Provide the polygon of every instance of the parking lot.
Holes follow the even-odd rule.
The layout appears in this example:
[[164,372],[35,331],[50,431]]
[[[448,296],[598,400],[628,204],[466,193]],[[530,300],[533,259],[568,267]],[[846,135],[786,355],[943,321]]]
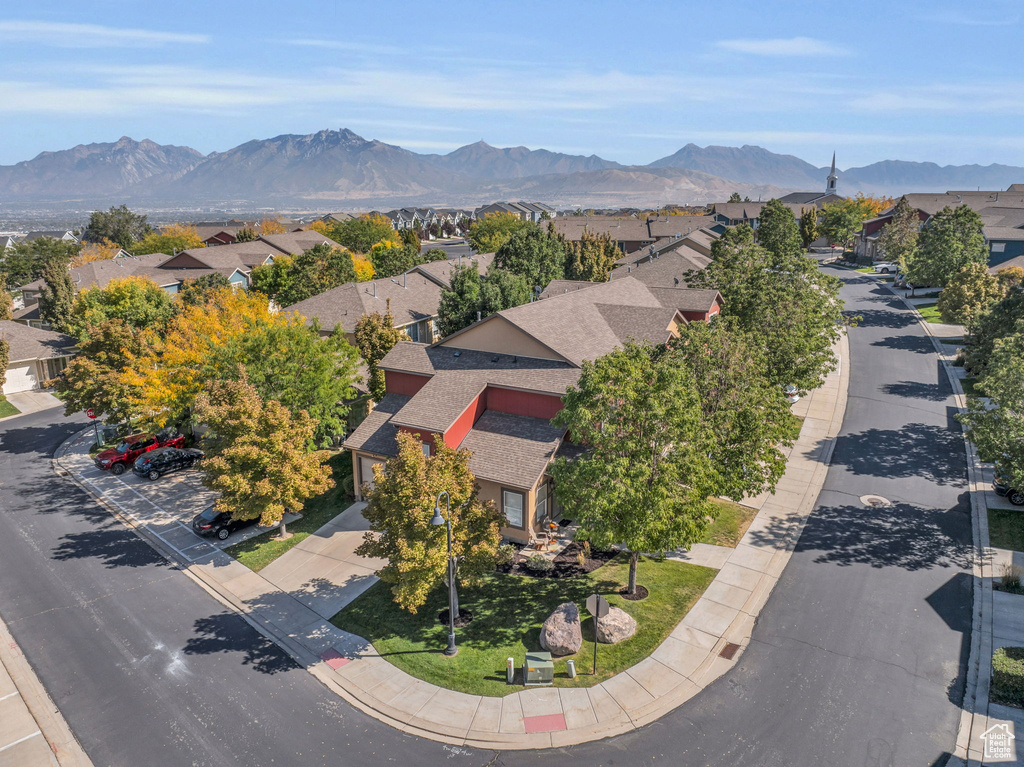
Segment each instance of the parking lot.
[[96,492],[131,520],[159,537],[163,542],[189,561],[195,561],[214,552],[268,531],[268,527],[252,526],[234,532],[224,541],[197,535],[191,528],[192,519],[213,503],[217,496],[201,484],[199,470],[192,469],[169,474],[154,481],[137,477],[129,471],[118,477],[97,467],[88,452],[93,440],[92,432],[84,432],[71,443],[67,452],[59,458],[58,464]]

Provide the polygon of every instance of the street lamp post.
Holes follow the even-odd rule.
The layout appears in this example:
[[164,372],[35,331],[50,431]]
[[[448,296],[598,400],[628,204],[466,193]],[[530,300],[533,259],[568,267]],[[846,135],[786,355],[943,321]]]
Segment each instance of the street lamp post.
[[[459,652],[455,642],[455,622],[458,610],[458,602],[456,590],[456,561],[452,549],[452,526],[450,510],[450,494],[446,491],[442,491],[436,499],[434,513],[430,523],[434,526],[447,525],[449,607],[449,628],[448,645],[443,654],[450,657],[455,655]],[[442,495],[446,501],[446,516],[442,518],[439,505]]]

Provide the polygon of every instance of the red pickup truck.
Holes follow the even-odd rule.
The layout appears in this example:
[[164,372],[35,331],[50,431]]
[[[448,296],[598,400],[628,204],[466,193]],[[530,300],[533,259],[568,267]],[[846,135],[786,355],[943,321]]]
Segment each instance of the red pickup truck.
[[145,453],[160,447],[183,447],[185,439],[183,435],[170,433],[163,433],[156,435],[143,433],[125,437],[117,447],[104,450],[95,456],[95,465],[102,470],[108,470],[115,475],[120,475],[133,466],[136,459]]

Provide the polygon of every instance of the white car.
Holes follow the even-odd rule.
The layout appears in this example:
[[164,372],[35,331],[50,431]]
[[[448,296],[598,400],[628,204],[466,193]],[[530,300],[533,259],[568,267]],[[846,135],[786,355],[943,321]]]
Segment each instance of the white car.
[[874,272],[882,274],[894,274],[900,271],[898,264],[896,264],[889,262],[881,262],[874,265]]
[[796,404],[800,399],[797,388],[793,385],[788,385],[784,387],[783,394],[790,405]]

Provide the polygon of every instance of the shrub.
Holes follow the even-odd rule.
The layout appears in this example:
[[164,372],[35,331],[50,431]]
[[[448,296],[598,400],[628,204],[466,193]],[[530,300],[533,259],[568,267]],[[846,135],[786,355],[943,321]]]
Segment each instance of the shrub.
[[554,562],[545,558],[539,554],[534,554],[529,556],[525,564],[530,571],[538,573],[544,573],[549,572],[554,569]]
[[499,565],[506,565],[511,564],[518,551],[517,547],[512,544],[500,544],[497,551],[496,562]]
[[591,545],[589,541],[583,541],[582,547],[584,555],[588,558],[591,556]]
[[582,550],[577,553],[576,560],[579,567],[584,569],[587,559],[586,555]]
[[1003,573],[1001,579],[1001,584],[1002,590],[1013,593],[1024,593],[1024,588],[1022,588],[1022,577],[1024,577],[1024,569],[1016,565],[1009,564],[1004,567]]
[[996,650],[993,655],[992,664],[991,701],[1017,707],[1024,707],[1024,647],[1004,647]]

